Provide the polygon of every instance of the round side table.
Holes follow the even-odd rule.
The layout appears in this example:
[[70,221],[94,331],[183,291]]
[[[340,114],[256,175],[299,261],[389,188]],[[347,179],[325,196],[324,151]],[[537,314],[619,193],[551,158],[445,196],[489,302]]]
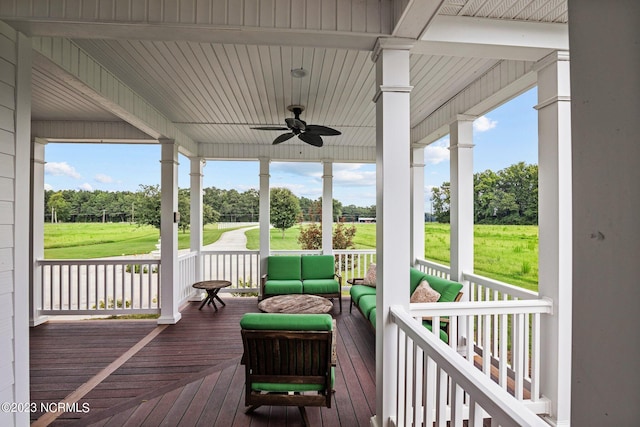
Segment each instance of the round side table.
[[199,308],[200,311],[205,304],[213,304],[215,311],[219,311],[214,301],[216,300],[225,307],[226,305],[218,296],[220,289],[231,286],[231,282],[226,280],[207,280],[205,281],[197,282],[192,285],[193,288],[206,290],[207,296],[202,303]]

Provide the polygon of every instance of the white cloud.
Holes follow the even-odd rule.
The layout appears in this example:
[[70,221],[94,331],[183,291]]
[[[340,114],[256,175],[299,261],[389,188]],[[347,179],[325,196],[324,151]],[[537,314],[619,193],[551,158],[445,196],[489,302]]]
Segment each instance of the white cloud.
[[424,154],[424,160],[426,165],[434,165],[449,160],[450,154],[448,147],[449,145],[449,138],[447,137],[439,140],[425,147]]
[[65,162],[49,162],[45,164],[45,174],[59,176],[68,176],[76,179],[80,179],[81,175],[76,171],[74,167]]
[[113,182],[113,178],[107,175],[103,174],[97,174],[94,178],[95,181],[102,183],[111,183]]
[[44,189],[47,191],[53,190],[53,187],[49,184],[45,183],[44,185]]
[[363,164],[338,164],[334,166],[333,175],[334,185],[338,186],[357,187],[376,186],[376,174],[375,170],[372,171],[362,170]]
[[93,187],[88,183],[84,183],[78,187],[78,189],[86,191],[93,191]]
[[478,118],[473,122],[473,129],[478,132],[484,132],[492,129],[496,127],[498,123],[498,122],[489,118],[485,116],[482,116]]

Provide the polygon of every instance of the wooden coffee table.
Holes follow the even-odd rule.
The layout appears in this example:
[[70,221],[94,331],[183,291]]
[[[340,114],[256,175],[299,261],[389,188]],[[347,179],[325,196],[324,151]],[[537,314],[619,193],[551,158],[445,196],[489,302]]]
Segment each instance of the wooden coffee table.
[[333,306],[332,302],[326,298],[314,295],[298,294],[292,294],[288,295],[282,295],[270,297],[263,300],[257,305],[262,312],[273,313],[309,314],[315,314],[326,313],[332,310]]
[[200,311],[205,304],[213,304],[215,311],[219,311],[214,301],[216,300],[225,307],[226,305],[218,296],[220,289],[230,286],[232,282],[225,280],[207,280],[205,281],[197,282],[192,285],[193,288],[206,290],[207,296],[202,303],[199,308]]

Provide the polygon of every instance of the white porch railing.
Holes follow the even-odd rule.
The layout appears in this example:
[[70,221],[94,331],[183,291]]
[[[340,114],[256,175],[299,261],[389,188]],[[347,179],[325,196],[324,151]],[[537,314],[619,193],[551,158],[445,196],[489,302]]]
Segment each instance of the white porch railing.
[[260,252],[257,250],[246,250],[242,251],[201,251],[201,263],[203,271],[202,280],[227,280],[231,281],[232,285],[221,290],[221,292],[245,293],[255,293],[259,292],[260,284]]
[[160,279],[160,262],[156,259],[144,259],[132,258],[130,259],[52,260],[39,260],[38,265],[41,270],[41,283],[34,283],[38,288],[39,300],[34,302],[39,310],[39,315],[72,314],[92,315],[115,314],[152,314],[159,313],[160,301],[159,287]]
[[[462,282],[465,286],[464,290],[463,301],[452,303],[410,304],[410,315],[416,318],[431,317],[437,325],[443,316],[448,319],[449,346],[464,358],[467,364],[478,366],[486,377],[495,376],[501,388],[513,390],[515,399],[523,402],[529,409],[538,414],[549,413],[549,401],[540,395],[540,325],[542,315],[552,313],[552,301],[539,298],[537,293],[478,275],[462,272]],[[450,275],[449,267],[429,261],[417,260],[417,268],[426,273],[449,279]]]
[[483,426],[483,418],[492,418],[492,425],[519,426],[549,426],[521,401],[510,395],[505,388],[494,382],[439,339],[435,334],[431,333],[412,317],[418,312],[407,313],[402,307],[390,307],[390,319],[398,327],[397,356],[397,381],[395,414],[391,414],[395,426],[403,426],[435,425],[444,427],[449,420],[452,426],[463,426],[463,420],[469,420],[468,426]]
[[197,270],[198,252],[189,252],[178,257],[179,302],[178,305],[181,305],[187,301],[195,293],[192,284],[197,281]]

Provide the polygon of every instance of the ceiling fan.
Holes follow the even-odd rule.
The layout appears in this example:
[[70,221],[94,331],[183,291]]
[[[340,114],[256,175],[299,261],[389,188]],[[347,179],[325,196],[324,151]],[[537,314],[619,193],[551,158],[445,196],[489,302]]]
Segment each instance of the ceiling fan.
[[342,132],[329,127],[318,125],[311,125],[300,119],[301,112],[304,111],[304,106],[298,105],[291,105],[286,108],[294,114],[294,118],[285,118],[286,127],[267,126],[259,127],[254,127],[250,129],[262,130],[289,131],[276,137],[273,142],[274,145],[284,142],[296,135],[304,142],[317,147],[323,147],[323,141],[321,136],[331,136],[340,135]]

